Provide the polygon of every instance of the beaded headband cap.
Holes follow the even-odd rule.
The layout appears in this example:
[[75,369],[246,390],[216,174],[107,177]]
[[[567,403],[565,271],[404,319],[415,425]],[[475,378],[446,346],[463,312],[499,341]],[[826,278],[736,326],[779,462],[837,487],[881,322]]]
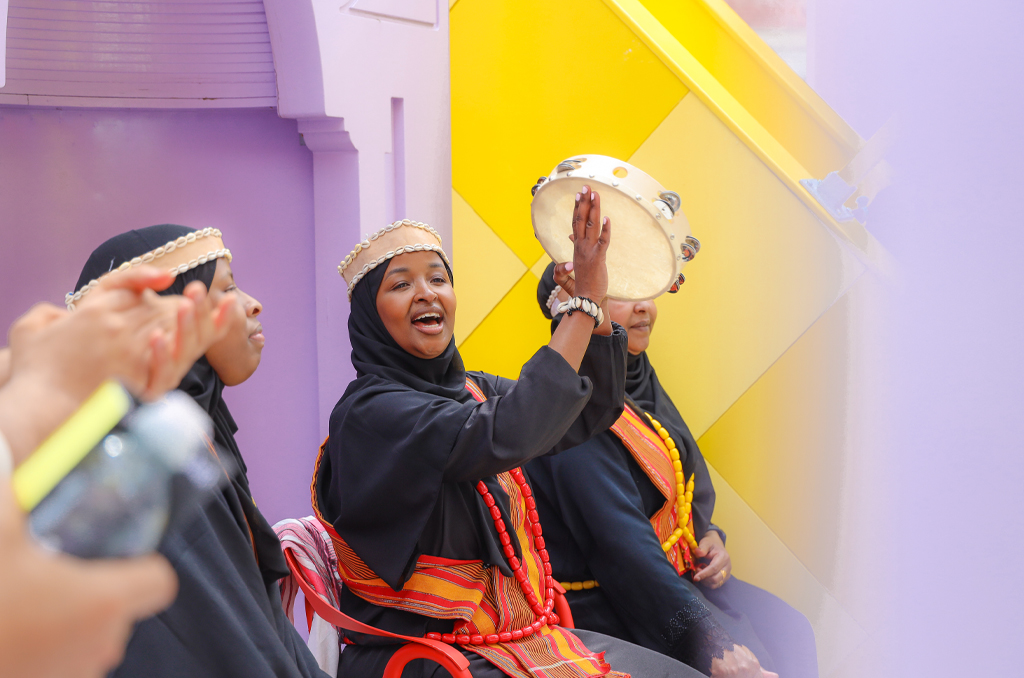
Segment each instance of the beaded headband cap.
[[351,302],[354,286],[372,270],[396,256],[406,253],[420,251],[435,251],[450,268],[450,262],[442,247],[442,238],[433,228],[426,224],[406,219],[391,224],[371,235],[356,245],[354,249],[340,264],[338,269],[348,286],[348,298]]
[[[226,258],[229,263],[232,259],[231,251],[224,247],[221,231],[215,228],[205,228],[180,237],[158,248],[123,263],[115,269],[105,274],[101,278],[144,264],[150,264],[169,271],[177,276],[201,265],[220,258]],[[66,294],[65,302],[69,310],[74,310],[76,303],[99,283],[99,279],[94,279],[75,292]]]

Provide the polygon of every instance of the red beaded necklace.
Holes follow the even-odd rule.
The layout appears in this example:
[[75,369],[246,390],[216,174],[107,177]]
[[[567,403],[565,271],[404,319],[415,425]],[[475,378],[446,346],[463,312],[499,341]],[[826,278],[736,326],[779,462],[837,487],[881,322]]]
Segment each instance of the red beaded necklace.
[[[559,620],[554,611],[554,582],[551,576],[552,571],[532,491],[521,470],[517,467],[508,472],[519,486],[527,507],[526,530],[532,537],[534,547],[538,550],[545,574],[545,599],[542,606],[530,584],[527,565],[517,558],[507,529],[495,500],[483,481],[478,482],[477,489],[489,509],[510,567],[536,617],[535,623],[514,631],[483,635],[427,633],[425,637],[451,644],[464,644],[478,645],[512,641],[533,635],[547,624],[556,625]],[[528,554],[524,553],[524,561]]]

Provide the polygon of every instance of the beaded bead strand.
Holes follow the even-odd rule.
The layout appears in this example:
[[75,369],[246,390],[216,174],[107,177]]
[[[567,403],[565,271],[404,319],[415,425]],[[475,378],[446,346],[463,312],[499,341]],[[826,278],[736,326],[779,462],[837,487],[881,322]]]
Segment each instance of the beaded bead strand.
[[559,624],[559,617],[554,611],[554,583],[550,561],[531,488],[521,470],[517,468],[508,472],[519,487],[526,504],[525,528],[540,556],[544,571],[545,597],[542,605],[530,583],[526,558],[530,555],[524,552],[522,562],[515,554],[508,531],[495,500],[484,482],[480,480],[476,488],[483,499],[493,520],[508,563],[535,616],[533,623],[520,629],[487,635],[459,633],[443,634],[433,632],[425,634],[427,638],[451,644],[472,645],[491,644],[514,641],[538,633],[543,626]]
[[688,526],[691,508],[694,485],[694,478],[692,474],[688,482],[684,480],[682,464],[677,446],[667,430],[654,418],[648,415],[650,420],[659,436],[663,439],[668,449],[675,473],[676,486],[677,528],[662,545],[663,550],[667,553],[680,539],[684,540],[693,551],[698,550],[698,545]]
[[[660,543],[666,555],[677,543],[681,538],[689,546],[692,552],[696,552],[699,547],[688,525],[691,511],[694,483],[694,475],[686,482],[678,448],[667,429],[649,414],[647,415],[655,430],[667,447],[675,474],[676,490],[677,527],[665,542]],[[596,579],[578,582],[560,582],[561,586],[568,591],[588,590],[600,586]]]

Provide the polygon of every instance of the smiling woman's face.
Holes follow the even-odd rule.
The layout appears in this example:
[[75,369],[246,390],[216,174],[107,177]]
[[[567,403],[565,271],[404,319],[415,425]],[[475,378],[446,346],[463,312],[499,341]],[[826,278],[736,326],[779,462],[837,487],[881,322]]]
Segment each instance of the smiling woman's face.
[[430,251],[407,253],[391,259],[377,294],[376,302],[378,312],[387,330],[403,350],[419,358],[430,359],[442,354],[451,341],[454,329],[456,298],[447,270],[438,254]]
[[244,382],[255,372],[260,363],[265,340],[262,326],[257,318],[263,310],[260,302],[242,291],[235,282],[230,265],[226,259],[217,259],[215,274],[209,291],[210,298],[215,306],[226,293],[234,291],[238,299],[230,311],[229,328],[227,335],[211,347],[206,354],[207,359],[225,385],[232,386]]
[[622,326],[627,330],[628,340],[628,349],[630,354],[637,355],[646,350],[649,346],[651,333],[657,316],[657,306],[653,300],[641,301],[622,301],[608,299],[608,308],[611,320]]

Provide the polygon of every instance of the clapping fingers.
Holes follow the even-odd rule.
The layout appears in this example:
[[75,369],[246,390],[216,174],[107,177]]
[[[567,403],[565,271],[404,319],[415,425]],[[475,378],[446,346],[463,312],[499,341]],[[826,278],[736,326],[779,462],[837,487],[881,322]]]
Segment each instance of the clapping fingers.
[[67,311],[48,303],[38,303],[13,323],[8,334],[9,344],[16,344],[47,326],[51,323],[67,315]]
[[168,271],[148,265],[143,265],[116,272],[116,275],[105,275],[99,281],[96,290],[112,290],[117,289],[140,293],[146,289],[157,291],[162,291],[171,285],[176,276]]
[[226,335],[229,330],[232,306],[237,303],[237,295],[233,292],[224,294],[216,305],[207,292],[205,285],[195,280],[184,289],[184,301],[192,304],[183,303],[178,315],[178,332],[174,355],[176,360],[183,360],[191,364],[206,352],[208,348]]
[[173,331],[165,335],[157,333],[150,338],[152,353],[150,360],[148,383],[142,395],[143,399],[152,399],[177,386],[186,372],[209,348],[227,333],[231,306],[237,302],[236,294],[225,294],[215,306],[202,282],[194,281],[186,287],[182,296],[170,298],[176,302],[176,316]]
[[10,370],[11,352],[9,348],[0,349],[0,388],[9,381],[11,372]]

